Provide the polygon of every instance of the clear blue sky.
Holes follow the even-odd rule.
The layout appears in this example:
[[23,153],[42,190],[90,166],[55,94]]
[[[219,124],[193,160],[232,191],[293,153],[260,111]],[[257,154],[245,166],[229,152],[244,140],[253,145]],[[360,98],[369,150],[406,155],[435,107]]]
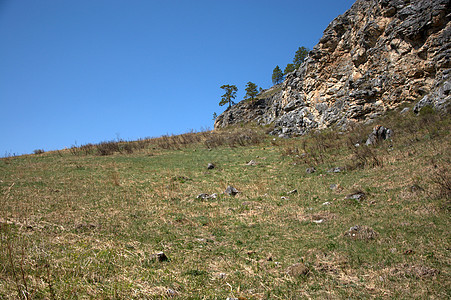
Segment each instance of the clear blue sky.
[[272,71],[277,64],[283,69],[290,62],[299,46],[314,47],[330,21],[350,8],[354,0],[295,1],[285,0],[229,0],[225,1],[205,0],[38,0],[0,0],[0,156],[31,153],[34,149],[54,150],[78,144],[93,143],[120,138],[128,140],[171,134],[213,127],[212,114],[223,112],[225,108],[218,105],[223,91],[219,87],[224,84],[235,84],[239,89],[236,100],[242,100],[246,82],[251,81],[264,88],[270,88]]

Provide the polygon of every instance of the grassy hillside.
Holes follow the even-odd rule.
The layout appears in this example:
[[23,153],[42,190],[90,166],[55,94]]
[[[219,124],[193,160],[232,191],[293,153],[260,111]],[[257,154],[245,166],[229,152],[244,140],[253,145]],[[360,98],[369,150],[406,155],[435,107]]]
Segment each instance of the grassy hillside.
[[[238,128],[229,131],[196,133],[128,143],[106,143],[35,155],[5,158],[0,161],[0,299],[224,299],[228,297],[242,299],[356,298],[426,298],[445,299],[451,297],[450,272],[450,119],[426,112],[419,116],[394,114],[379,122],[395,132],[394,137],[375,146],[363,145],[373,125],[357,126],[344,133],[329,131],[291,139],[280,139],[268,136],[257,130]],[[229,184],[241,191],[235,197],[223,193]],[[204,199],[196,198],[200,193],[217,194],[217,198]],[[215,163],[215,169],[207,169],[207,163]],[[167,260],[156,254],[163,251]],[[311,166],[316,172],[306,173]]]

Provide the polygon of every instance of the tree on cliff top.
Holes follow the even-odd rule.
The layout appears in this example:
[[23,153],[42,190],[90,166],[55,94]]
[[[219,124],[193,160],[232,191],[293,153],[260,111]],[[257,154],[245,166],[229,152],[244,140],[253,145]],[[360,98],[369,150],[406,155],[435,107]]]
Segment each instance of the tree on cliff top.
[[251,99],[249,100],[254,100],[255,96],[259,95],[258,94],[258,89],[257,85],[251,82],[248,82],[246,86],[246,94],[244,98],[246,100]]
[[272,80],[273,84],[278,84],[282,82],[283,80],[283,76],[284,76],[282,71],[278,65],[274,68],[272,76]]
[[289,73],[294,71],[295,69],[295,65],[290,63],[289,63],[284,70],[284,75],[288,74]]
[[224,85],[219,88],[226,90],[224,95],[222,95],[221,100],[219,103],[220,106],[222,106],[228,103],[230,108],[233,103],[234,105],[233,99],[237,98],[236,97],[237,87],[234,85]]
[[302,46],[303,47],[299,47],[295,54],[293,61],[296,70],[297,69],[298,69],[302,63],[308,55],[309,50],[307,48]]

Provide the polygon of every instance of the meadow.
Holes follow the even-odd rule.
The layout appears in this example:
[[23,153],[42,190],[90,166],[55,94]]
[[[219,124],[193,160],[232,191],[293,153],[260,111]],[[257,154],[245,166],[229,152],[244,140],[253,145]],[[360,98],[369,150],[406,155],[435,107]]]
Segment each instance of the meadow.
[[[450,118],[426,111],[417,115],[394,112],[378,122],[394,131],[394,136],[373,146],[366,146],[365,141],[374,124],[349,126],[347,130],[326,130],[288,139],[266,135],[267,128],[240,126],[219,131],[193,132],[182,135],[132,141],[114,141],[22,156],[1,158],[0,166],[0,299],[326,299],[358,298],[367,299],[451,299],[450,262],[450,207],[451,175]],[[240,192],[234,197],[223,193],[229,185]],[[218,196],[205,199],[197,196],[203,193]],[[306,168],[314,168],[315,172],[306,172]],[[216,167],[207,169],[209,162]]]

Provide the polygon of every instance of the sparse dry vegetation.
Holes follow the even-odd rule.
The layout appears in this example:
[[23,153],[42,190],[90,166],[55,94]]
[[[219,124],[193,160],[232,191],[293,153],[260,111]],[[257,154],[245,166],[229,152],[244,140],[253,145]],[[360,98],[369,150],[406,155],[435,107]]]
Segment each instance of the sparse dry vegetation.
[[[246,299],[429,298],[450,299],[450,176],[449,117],[429,113],[399,116],[397,112],[378,122],[394,131],[394,138],[373,146],[365,146],[365,138],[371,130],[371,125],[352,128],[345,132],[323,131],[292,139],[280,139],[266,136],[261,129],[238,128],[214,132],[197,132],[129,142],[121,141],[74,147],[68,150],[1,159],[0,167],[0,299],[224,299],[231,297]],[[241,191],[233,198],[222,193],[229,184]],[[218,194],[218,198],[202,199],[196,197],[201,193]],[[345,196],[358,192],[365,196],[357,199]],[[306,167],[315,167],[316,173],[306,174]],[[207,163],[215,163],[215,168],[207,170]],[[257,163],[248,166],[250,159]]]

